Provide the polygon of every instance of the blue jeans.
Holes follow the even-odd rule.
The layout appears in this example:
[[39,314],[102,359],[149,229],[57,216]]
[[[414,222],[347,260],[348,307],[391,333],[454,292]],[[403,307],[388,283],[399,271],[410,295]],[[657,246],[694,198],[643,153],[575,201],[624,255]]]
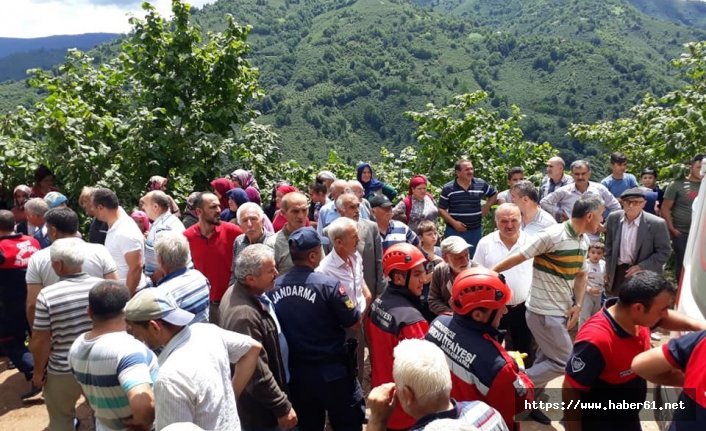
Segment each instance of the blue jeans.
[[470,250],[470,258],[472,259],[474,255],[476,247],[482,236],[482,227],[481,227],[463,232],[457,231],[447,224],[445,229],[444,236],[446,238],[453,236],[458,236],[463,238],[468,244],[472,245],[472,248]]

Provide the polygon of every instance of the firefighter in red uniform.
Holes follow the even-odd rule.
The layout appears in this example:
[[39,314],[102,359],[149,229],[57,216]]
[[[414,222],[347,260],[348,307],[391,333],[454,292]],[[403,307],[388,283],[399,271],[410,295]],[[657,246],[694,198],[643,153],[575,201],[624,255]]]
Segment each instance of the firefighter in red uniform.
[[459,401],[483,401],[500,412],[510,430],[519,430],[519,424],[514,421],[514,416],[526,409],[524,400],[533,401],[533,384],[524,371],[520,355],[512,351],[513,357],[501,346],[502,334],[497,328],[502,317],[507,311],[506,305],[510,299],[512,293],[502,277],[495,272],[482,267],[474,267],[461,272],[455,279],[452,287],[451,304],[454,316],[442,315],[433,321],[426,338],[440,347],[445,354],[452,374],[452,397]]
[[[392,370],[393,366],[393,349],[403,339],[423,339],[429,326],[422,313],[422,304],[420,298],[427,273],[426,265],[427,259],[417,247],[407,243],[398,243],[388,248],[382,259],[383,273],[391,280],[383,294],[373,302],[365,319],[365,330],[368,339],[372,369],[371,387],[376,387],[384,383],[393,382]],[[414,425],[415,420],[401,409],[398,402],[387,424],[388,429],[405,430]]]
[[[32,378],[34,365],[32,357],[24,343],[29,329],[25,311],[25,305],[27,293],[25,278],[26,269],[29,259],[40,247],[37,240],[29,236],[14,232],[15,218],[11,211],[0,210],[0,278],[2,282],[0,286],[0,352],[4,352],[29,382]],[[21,396],[23,399],[34,395],[40,391],[33,389]]]

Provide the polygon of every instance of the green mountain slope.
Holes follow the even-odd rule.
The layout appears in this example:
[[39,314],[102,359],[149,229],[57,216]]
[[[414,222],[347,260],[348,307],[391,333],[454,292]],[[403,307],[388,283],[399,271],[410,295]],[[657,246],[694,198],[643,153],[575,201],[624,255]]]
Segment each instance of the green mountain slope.
[[273,123],[293,156],[305,160],[321,156],[327,148],[337,148],[353,160],[370,157],[381,144],[397,148],[411,142],[412,124],[401,115],[405,110],[422,110],[427,102],[444,103],[451,95],[483,88],[491,94],[490,103],[501,111],[516,103],[528,117],[524,129],[530,139],[549,141],[565,149],[567,154],[586,151],[565,137],[567,123],[615,117],[633,105],[645,91],[661,93],[677,84],[668,61],[680,54],[683,42],[704,38],[705,32],[652,18],[638,11],[626,0],[456,0],[413,3],[405,1],[355,0],[293,2],[277,0],[223,0],[202,10],[196,17],[206,29],[215,27],[223,13],[233,13],[238,20],[252,25],[253,62],[262,70],[262,82],[268,95],[262,104],[262,122]]
[[[455,94],[484,89],[490,94],[489,104],[504,113],[516,103],[527,117],[522,127],[530,140],[552,142],[568,157],[597,154],[600,149],[584,148],[565,137],[567,123],[618,117],[649,91],[661,94],[679,84],[668,61],[680,55],[683,42],[706,38],[706,31],[649,17],[630,4],[630,0],[435,0],[297,0],[221,0],[193,14],[205,30],[220,30],[225,12],[233,14],[238,21],[252,25],[252,63],[261,69],[261,82],[268,96],[258,106],[263,114],[259,122],[272,124],[286,146],[285,157],[305,161],[320,158],[333,147],[351,161],[375,158],[382,144],[395,149],[413,143],[414,124],[403,116],[403,112],[424,110],[427,103],[444,104]],[[98,56],[109,57],[110,50],[102,47]],[[6,86],[0,86],[0,104],[4,104],[2,97]]]

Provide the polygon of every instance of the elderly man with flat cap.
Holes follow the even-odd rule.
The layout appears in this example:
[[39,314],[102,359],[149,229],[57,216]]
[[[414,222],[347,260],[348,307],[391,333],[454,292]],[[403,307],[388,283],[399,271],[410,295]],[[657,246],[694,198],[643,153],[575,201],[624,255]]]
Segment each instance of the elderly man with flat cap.
[[606,233],[605,256],[607,281],[606,286],[609,296],[617,296],[620,287],[626,279],[630,278],[637,272],[641,270],[650,270],[662,274],[663,267],[671,252],[670,240],[666,222],[662,219],[643,210],[646,202],[645,193],[642,188],[632,188],[623,192],[620,197],[623,209],[610,214],[606,221]]
[[303,227],[293,232],[288,239],[290,253],[294,266],[288,273],[277,278],[274,289],[267,294],[271,299],[290,349],[289,361],[291,376],[289,387],[292,402],[297,413],[301,431],[323,429],[327,412],[332,427],[337,430],[361,430],[364,414],[363,393],[356,377],[355,357],[356,353],[355,345],[347,342],[346,329],[358,327],[361,315],[347,291],[336,278],[314,270],[322,259],[321,238],[312,227]]
[[428,301],[430,310],[437,315],[448,314],[452,314],[450,304],[452,285],[457,275],[463,271],[478,264],[472,261],[470,257],[469,251],[473,246],[465,241],[461,236],[451,236],[444,239],[441,243],[441,251],[444,262],[439,264],[433,269]]

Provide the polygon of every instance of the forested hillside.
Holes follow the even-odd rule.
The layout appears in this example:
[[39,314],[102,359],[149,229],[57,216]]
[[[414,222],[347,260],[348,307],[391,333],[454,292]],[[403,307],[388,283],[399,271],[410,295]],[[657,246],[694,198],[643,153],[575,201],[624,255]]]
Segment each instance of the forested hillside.
[[261,68],[261,81],[268,95],[261,104],[262,122],[273,123],[294,157],[306,160],[318,157],[329,148],[337,148],[353,160],[373,153],[381,144],[396,148],[412,142],[412,125],[402,116],[405,111],[422,109],[427,102],[444,103],[453,95],[480,89],[488,91],[491,106],[506,112],[513,103],[519,105],[527,116],[522,126],[528,138],[562,147],[570,158],[575,152],[593,154],[599,149],[583,149],[565,136],[567,124],[616,117],[637,102],[647,90],[660,95],[677,84],[668,60],[679,55],[683,43],[704,38],[706,32],[654,19],[638,11],[626,0],[532,0],[469,0],[424,2],[364,0],[313,1],[253,0],[222,0],[196,14],[203,28],[212,28],[223,13],[233,13],[238,20],[252,25],[253,63]]
[[[221,30],[224,14],[232,13],[237,21],[254,26],[248,41],[252,45],[251,62],[260,69],[260,82],[266,94],[257,107],[263,114],[257,122],[273,125],[287,150],[287,156],[304,161],[319,159],[333,147],[349,161],[376,157],[380,145],[396,149],[413,143],[414,124],[403,115],[407,111],[421,111],[429,102],[442,106],[455,95],[482,89],[489,93],[488,104],[507,116],[513,103],[527,116],[521,124],[527,138],[537,142],[548,141],[561,149],[567,158],[596,155],[603,149],[584,147],[566,136],[567,124],[616,118],[640,100],[645,92],[661,94],[681,85],[669,61],[681,54],[683,42],[706,39],[706,31],[653,18],[631,4],[641,0],[221,0],[193,14],[204,30]],[[22,96],[21,84],[0,87],[0,103],[4,109],[29,101],[31,96],[8,97],[7,91]],[[108,58],[114,50],[104,46],[93,53],[100,59]]]

